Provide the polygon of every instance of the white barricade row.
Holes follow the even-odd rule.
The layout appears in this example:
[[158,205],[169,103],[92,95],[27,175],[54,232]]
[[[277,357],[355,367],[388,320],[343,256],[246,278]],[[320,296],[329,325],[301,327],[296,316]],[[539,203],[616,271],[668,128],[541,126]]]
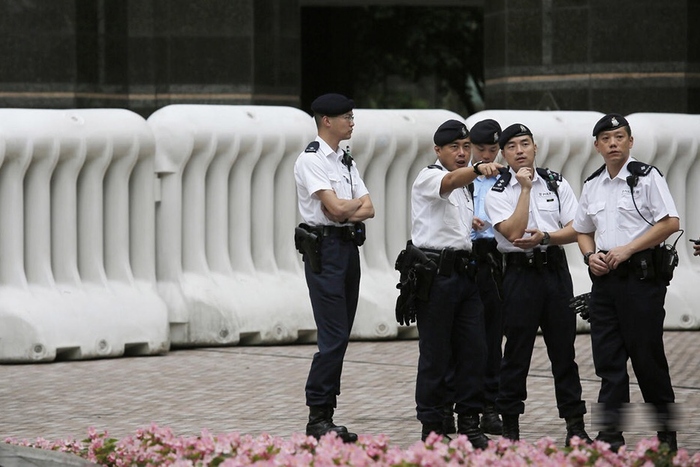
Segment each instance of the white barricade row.
[[167,304],[157,294],[155,279],[154,139],[144,119],[132,112],[118,109],[65,110],[0,109],[0,297],[0,362],[30,362],[165,353],[169,348]]
[[[301,260],[293,245],[293,229],[299,221],[293,167],[298,155],[317,134],[313,119],[303,111],[288,107],[258,106],[173,105],[162,108],[146,120],[129,111],[117,109],[63,110],[0,109],[0,362],[29,362],[164,353],[173,345],[178,347],[314,342],[317,335]],[[399,275],[393,262],[410,237],[410,190],[418,171],[435,161],[432,138],[437,126],[449,119],[464,120],[457,114],[443,110],[386,110],[356,109],[354,136],[340,145],[350,149],[372,197],[377,216],[367,221],[367,241],[361,249],[362,278],[357,316],[351,339],[415,338],[416,326],[398,326],[394,313]],[[700,328],[698,275],[700,258],[692,258],[692,245],[686,240],[700,236],[700,174],[700,115],[640,114],[629,115],[635,141],[632,156],[656,166],[666,175],[686,233],[677,245],[680,262],[668,291],[666,329],[696,329]],[[579,196],[586,177],[603,164],[602,157],[595,150],[591,131],[601,112],[490,111],[473,114],[466,121],[468,127],[485,118],[494,118],[504,127],[520,121],[532,129],[538,149],[537,164],[562,173]],[[590,291],[590,281],[576,244],[566,246],[576,294]],[[579,329],[586,330],[587,323],[579,320]]]
[[[631,155],[637,160],[657,166],[665,176],[678,210],[684,235],[676,246],[679,257],[679,265],[676,269],[666,297],[666,317],[664,325],[666,329],[700,329],[700,311],[696,304],[700,302],[700,290],[697,286],[700,267],[700,258],[692,256],[692,244],[687,241],[700,235],[700,204],[692,200],[700,200],[700,115],[645,113],[627,115],[634,139]],[[486,118],[493,118],[504,128],[514,123],[523,123],[531,129],[538,147],[536,164],[561,173],[570,183],[578,198],[586,178],[604,163],[602,156],[595,150],[592,129],[603,114],[598,112],[489,110],[472,115],[467,119],[468,129],[477,122]],[[576,294],[590,291],[591,282],[577,245],[573,244],[565,246]],[[588,324],[579,318],[578,329],[588,329]],[[673,244],[677,237],[679,233],[675,233],[666,242]]]
[[158,287],[169,306],[172,344],[180,346],[195,346],[286,343],[316,341],[316,330],[300,259],[294,247],[293,232],[298,220],[293,166],[298,155],[315,136],[315,126],[310,115],[294,108],[266,106],[171,105],[158,110],[147,119],[157,142],[156,171],[160,180],[162,197],[156,209],[158,253],[157,257]]

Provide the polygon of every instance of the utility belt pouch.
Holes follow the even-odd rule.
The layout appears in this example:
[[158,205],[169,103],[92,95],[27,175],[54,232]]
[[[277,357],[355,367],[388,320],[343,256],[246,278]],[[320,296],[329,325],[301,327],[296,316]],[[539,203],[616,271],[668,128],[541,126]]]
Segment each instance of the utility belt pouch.
[[656,278],[655,264],[654,259],[654,250],[645,250],[635,253],[630,259],[630,265],[632,268],[632,274],[640,280],[652,280]]
[[654,250],[656,258],[656,266],[658,277],[666,281],[672,281],[674,271],[677,266],[679,261],[677,252],[674,246],[665,243],[664,245]]
[[358,222],[354,224],[354,236],[353,241],[358,247],[363,245],[366,239],[366,230],[364,222]]
[[321,251],[320,249],[322,237],[317,230],[315,230],[307,224],[301,223],[297,228],[296,226],[294,235],[295,247],[303,256],[303,260],[308,263],[314,273],[321,273]]

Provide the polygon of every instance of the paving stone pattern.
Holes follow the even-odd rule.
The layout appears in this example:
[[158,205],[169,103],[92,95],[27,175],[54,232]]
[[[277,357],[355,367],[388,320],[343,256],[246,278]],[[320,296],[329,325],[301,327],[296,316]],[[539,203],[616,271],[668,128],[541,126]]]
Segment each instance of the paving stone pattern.
[[[304,386],[315,345],[276,346],[204,348],[172,351],[163,356],[0,366],[0,438],[45,439],[84,438],[90,425],[119,439],[153,423],[169,427],[178,435],[195,435],[205,428],[214,433],[240,432],[257,435],[263,432],[287,438],[294,432],[303,432],[308,412],[304,404]],[[405,448],[419,440],[420,425],[415,416],[414,390],[418,353],[416,340],[351,342],[345,360],[342,389],[335,421],[361,434],[387,434],[393,443]],[[693,453],[700,451],[700,332],[665,332],[666,343],[677,401],[682,410],[678,437],[679,446]],[[529,376],[526,412],[521,418],[521,438],[531,442],[548,435],[562,445],[565,433],[564,423],[557,415],[551,372],[542,336],[537,339]],[[587,430],[595,436],[591,414],[600,383],[593,370],[589,334],[578,334],[576,345],[584,397],[588,401]],[[624,434],[629,444],[654,434],[641,404],[642,398],[630,367],[633,386],[630,425]]]

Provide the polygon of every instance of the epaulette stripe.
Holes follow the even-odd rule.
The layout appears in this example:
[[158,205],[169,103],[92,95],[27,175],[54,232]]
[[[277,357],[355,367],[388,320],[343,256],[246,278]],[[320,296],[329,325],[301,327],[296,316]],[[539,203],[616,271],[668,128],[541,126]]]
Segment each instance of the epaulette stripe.
[[604,163],[601,167],[600,167],[589,176],[584,182],[585,183],[599,176],[603,171],[606,167]]
[[309,143],[304,152],[309,153],[313,153],[317,152],[320,146],[320,144],[318,141],[314,141],[310,143]]

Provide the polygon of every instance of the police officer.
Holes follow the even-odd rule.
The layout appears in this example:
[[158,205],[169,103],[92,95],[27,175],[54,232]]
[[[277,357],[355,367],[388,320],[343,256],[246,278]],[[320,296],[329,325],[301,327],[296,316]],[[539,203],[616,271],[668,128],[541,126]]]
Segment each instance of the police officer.
[[576,317],[567,307],[573,295],[573,285],[562,245],[575,241],[576,235],[571,225],[576,211],[577,201],[569,183],[558,174],[547,169],[535,169],[536,146],[531,131],[525,125],[517,123],[504,129],[499,139],[499,145],[509,166],[486,196],[486,211],[494,227],[498,248],[505,256],[505,271],[503,281],[503,303],[505,342],[496,407],[502,417],[504,438],[519,440],[519,415],[524,413],[526,394],[526,381],[538,328],[541,328],[552,368],[559,417],[566,419],[566,446],[575,435],[587,442],[591,441],[585,430],[583,415],[586,411],[575,355]]
[[472,263],[470,269],[471,243],[470,236],[473,214],[473,203],[466,186],[479,175],[495,176],[500,165],[493,163],[479,163],[469,167],[470,152],[467,127],[461,121],[449,120],[439,126],[434,135],[436,162],[419,173],[412,187],[411,199],[412,219],[411,239],[414,246],[420,248],[437,266],[427,301],[417,301],[417,325],[419,337],[419,357],[416,387],[417,419],[422,423],[422,440],[426,439],[431,432],[443,435],[443,409],[446,398],[445,389],[445,378],[451,358],[454,362],[454,393],[455,410],[458,415],[458,432],[467,436],[474,447],[483,449],[488,446],[488,439],[479,426],[479,413],[482,407],[483,378],[486,355],[483,314]]
[[620,421],[621,409],[630,399],[627,360],[631,360],[644,400],[653,406],[658,416],[658,438],[673,450],[677,450],[676,433],[672,427],[672,411],[674,396],[663,341],[664,304],[668,281],[660,267],[661,245],[671,234],[679,229],[679,216],[667,185],[660,172],[651,166],[637,162],[630,154],[634,142],[627,119],[618,114],[607,114],[593,128],[594,144],[606,163],[585,181],[573,226],[578,233],[578,243],[592,280],[589,308],[592,348],[596,374],[602,379],[598,400],[603,409],[602,429],[596,438],[609,443],[615,451],[624,444]]
[[[488,192],[496,182],[496,177],[478,176],[473,183],[473,193],[475,212],[471,233],[472,245],[477,261],[477,281],[484,309],[487,351],[487,360],[485,374],[484,397],[484,407],[480,425],[485,433],[502,435],[502,423],[495,408],[502,354],[503,326],[502,301],[499,289],[502,278],[502,254],[498,251],[493,228],[485,211],[485,199]],[[497,158],[500,148],[498,142],[502,130],[498,122],[492,119],[487,119],[478,122],[472,126],[469,137],[471,144],[472,163],[493,162]]]
[[[306,385],[306,403],[310,410],[306,434],[318,438],[329,432],[334,432],[346,442],[356,442],[357,435],[333,423],[333,416],[340,390],[342,365],[358,304],[360,273],[358,239],[363,237],[362,221],[374,217],[374,208],[367,189],[352,158],[338,146],[340,141],[350,139],[354,128],[353,101],[341,94],[323,94],[311,104],[319,136],[299,156],[294,167],[299,209],[303,224],[312,238],[321,240],[316,252],[304,252],[305,274],[317,329],[318,352],[314,355]],[[311,253],[320,256],[320,264],[315,267],[311,264],[319,258],[310,258]]]

